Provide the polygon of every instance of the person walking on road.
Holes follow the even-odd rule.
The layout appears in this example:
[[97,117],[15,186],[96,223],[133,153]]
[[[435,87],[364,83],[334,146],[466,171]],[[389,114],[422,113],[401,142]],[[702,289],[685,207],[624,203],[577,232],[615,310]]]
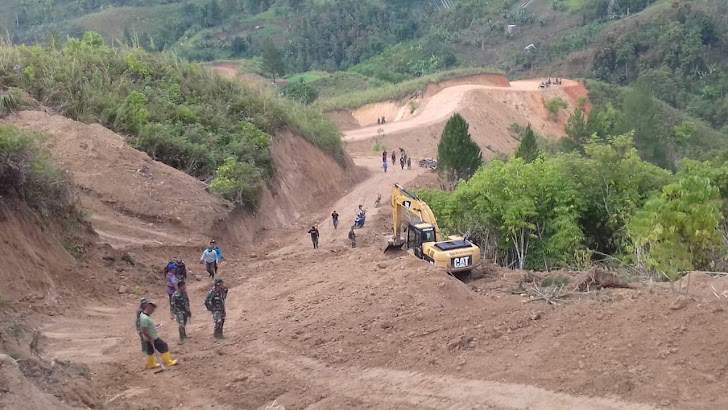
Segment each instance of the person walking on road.
[[391,157],[392,165],[394,166],[396,163],[396,154],[394,150],[392,150]]
[[179,344],[183,344],[188,337],[186,333],[186,323],[191,320],[192,315],[191,315],[189,299],[186,290],[186,283],[184,281],[177,283],[177,291],[172,295],[171,302],[174,316],[178,324],[180,341]]
[[215,251],[217,255],[217,259],[214,265],[215,271],[216,274],[218,270],[218,265],[223,262],[223,258],[221,250],[217,245],[215,239],[211,239],[210,243],[213,247],[214,252]]
[[405,164],[405,159],[403,155],[401,158],[400,156],[400,162],[401,168],[403,171]]
[[384,161],[383,164],[383,169],[386,174],[388,166],[388,165],[387,161]]
[[354,248],[356,247],[356,234],[354,229],[355,227],[353,224],[348,234],[348,237],[351,242],[351,247]]
[[141,330],[140,323],[140,316],[144,311],[145,308],[149,301],[145,298],[141,298],[140,304],[136,311],[136,315],[135,324],[137,333],[140,337],[141,345],[142,352],[146,352],[147,348],[147,344],[143,337]]
[[225,308],[225,302],[228,290],[224,285],[223,279],[216,279],[214,282],[214,287],[209,291],[205,300],[205,306],[212,314],[214,325],[214,339],[224,339],[223,328],[226,315]]
[[154,302],[149,301],[146,305],[144,310],[140,315],[140,329],[143,339],[146,343],[147,363],[147,368],[152,370],[161,366],[154,358],[154,354],[155,350],[161,354],[161,359],[167,367],[173,366],[177,364],[177,360],[171,359],[167,343],[158,336],[157,330],[159,326],[156,326],[151,318],[157,306]]
[[216,273],[216,265],[218,260],[218,256],[217,252],[215,252],[212,244],[211,243],[203,253],[200,259],[200,264],[204,263],[207,271],[209,275],[209,278],[214,278]]
[[407,157],[407,162],[406,160],[408,170],[411,170],[411,158],[409,157]]
[[382,156],[382,160],[383,162],[387,162],[388,157],[387,156],[387,151],[385,151],[387,150],[383,151]]
[[318,248],[319,236],[319,232],[316,226],[312,226],[312,228],[307,232],[311,235],[311,239],[313,244],[313,248],[316,249]]
[[335,211],[333,211],[331,215],[334,229],[337,229],[339,222],[339,214]]

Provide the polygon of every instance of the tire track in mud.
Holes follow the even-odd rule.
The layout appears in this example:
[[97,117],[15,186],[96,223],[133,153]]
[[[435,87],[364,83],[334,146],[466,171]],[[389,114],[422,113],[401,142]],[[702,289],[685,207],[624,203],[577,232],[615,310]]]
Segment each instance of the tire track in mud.
[[291,376],[305,380],[336,395],[363,401],[381,408],[405,406],[413,408],[444,409],[534,409],[627,410],[650,410],[655,408],[649,405],[630,403],[615,399],[576,396],[555,392],[532,386],[462,378],[446,375],[380,368],[364,368],[331,366],[310,358],[292,354],[269,343],[252,342],[245,350],[252,349],[273,367]]

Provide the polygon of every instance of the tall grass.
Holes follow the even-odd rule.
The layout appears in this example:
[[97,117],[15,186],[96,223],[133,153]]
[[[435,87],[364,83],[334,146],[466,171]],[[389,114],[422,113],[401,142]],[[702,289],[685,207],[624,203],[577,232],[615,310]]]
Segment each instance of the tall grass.
[[389,100],[401,99],[412,95],[417,92],[424,91],[428,84],[435,83],[446,80],[470,75],[494,73],[500,74],[503,72],[489,68],[460,68],[441,72],[411,80],[402,82],[364,90],[353,93],[346,93],[346,89],[342,87],[342,94],[322,100],[313,105],[324,111],[332,111],[342,109],[351,109],[360,107],[367,104]]

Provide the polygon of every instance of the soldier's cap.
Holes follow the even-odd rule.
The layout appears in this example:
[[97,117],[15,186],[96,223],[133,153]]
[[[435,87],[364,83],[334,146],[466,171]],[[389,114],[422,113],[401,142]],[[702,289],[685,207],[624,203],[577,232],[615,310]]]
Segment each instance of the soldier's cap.
[[216,286],[225,284],[223,283],[225,282],[221,279],[216,279],[214,282],[215,287]]
[[172,270],[176,270],[177,266],[175,265],[177,264],[171,263],[167,265],[166,270],[167,272]]
[[150,302],[145,298],[141,298],[140,303],[140,304],[145,305],[143,304],[147,304]]

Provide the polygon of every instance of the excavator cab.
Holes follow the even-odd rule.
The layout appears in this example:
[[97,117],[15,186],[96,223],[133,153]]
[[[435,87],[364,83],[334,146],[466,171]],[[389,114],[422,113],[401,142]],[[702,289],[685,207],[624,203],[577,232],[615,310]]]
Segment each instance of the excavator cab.
[[427,259],[427,257],[423,252],[423,243],[432,242],[436,242],[436,232],[434,226],[426,223],[414,224],[408,224],[407,232],[406,249],[411,249],[415,255],[417,257],[421,259]]

